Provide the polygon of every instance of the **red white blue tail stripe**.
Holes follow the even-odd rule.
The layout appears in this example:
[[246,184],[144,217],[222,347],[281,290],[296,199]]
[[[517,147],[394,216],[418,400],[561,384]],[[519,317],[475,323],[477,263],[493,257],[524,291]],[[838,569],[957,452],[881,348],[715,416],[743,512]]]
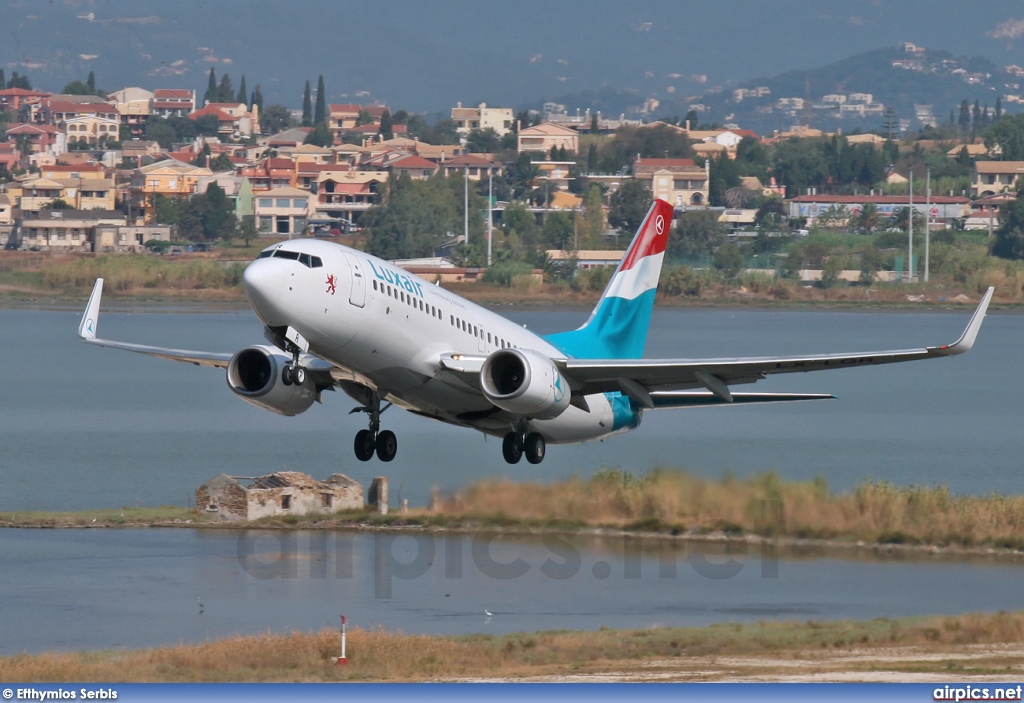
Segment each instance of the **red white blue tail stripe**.
[[545,339],[574,358],[607,359],[642,358],[651,315],[672,221],[673,208],[667,201],[655,200],[626,253],[617,268],[587,323],[577,330],[550,335]]

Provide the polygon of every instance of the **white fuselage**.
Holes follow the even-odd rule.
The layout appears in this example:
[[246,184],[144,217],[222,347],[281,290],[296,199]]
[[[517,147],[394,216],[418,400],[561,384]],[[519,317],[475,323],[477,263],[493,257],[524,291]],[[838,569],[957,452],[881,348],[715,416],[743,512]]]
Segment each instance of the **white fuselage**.
[[[565,354],[523,327],[376,257],[328,241],[297,240],[276,245],[273,250],[301,252],[299,259],[265,255],[248,265],[243,280],[253,311],[270,328],[292,327],[308,340],[310,353],[371,382],[384,398],[416,413],[501,436],[511,430],[517,418],[491,404],[478,387],[467,383],[461,375],[444,369],[439,361],[444,354],[484,356],[505,347],[528,349],[553,358],[564,358]],[[572,405],[553,420],[530,420],[529,427],[552,443],[569,443],[597,439],[638,426],[641,414],[617,394],[587,395],[588,412]]]

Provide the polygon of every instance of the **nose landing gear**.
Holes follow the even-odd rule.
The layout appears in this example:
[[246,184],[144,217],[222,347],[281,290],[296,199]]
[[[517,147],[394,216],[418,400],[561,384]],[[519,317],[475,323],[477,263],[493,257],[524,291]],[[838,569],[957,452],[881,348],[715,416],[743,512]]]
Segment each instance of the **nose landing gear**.
[[512,464],[518,463],[524,454],[530,464],[538,464],[542,462],[546,453],[546,443],[542,435],[536,432],[528,432],[528,424],[524,421],[519,423],[517,429],[506,434],[503,439],[502,448],[503,456],[507,463]]
[[382,408],[378,394],[374,392],[368,405],[355,408],[351,412],[366,412],[369,418],[369,428],[356,433],[354,444],[354,451],[357,459],[361,461],[369,461],[375,453],[382,462],[391,462],[397,454],[397,438],[394,432],[389,430],[379,431],[381,413],[391,407],[391,402]]

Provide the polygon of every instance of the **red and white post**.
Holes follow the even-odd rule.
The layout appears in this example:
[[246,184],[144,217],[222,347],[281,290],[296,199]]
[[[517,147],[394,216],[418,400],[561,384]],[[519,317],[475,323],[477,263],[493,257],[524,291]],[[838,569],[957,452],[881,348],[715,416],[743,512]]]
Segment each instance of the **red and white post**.
[[340,656],[337,661],[337,666],[344,666],[347,664],[346,649],[346,627],[347,621],[345,615],[341,615],[341,651]]

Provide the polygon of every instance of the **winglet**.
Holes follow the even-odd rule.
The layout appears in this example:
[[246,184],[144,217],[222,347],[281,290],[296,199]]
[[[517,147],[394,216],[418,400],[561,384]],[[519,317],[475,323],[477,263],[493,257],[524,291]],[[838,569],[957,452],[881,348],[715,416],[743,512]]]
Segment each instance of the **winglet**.
[[994,293],[994,287],[989,287],[975,311],[964,332],[956,342],[951,345],[932,348],[931,350],[943,356],[960,354],[969,351],[972,347],[975,341]]
[[98,320],[100,303],[102,294],[103,282],[103,278],[98,278],[95,283],[79,327],[78,334],[84,340],[91,340],[96,339],[96,330],[98,326]]

